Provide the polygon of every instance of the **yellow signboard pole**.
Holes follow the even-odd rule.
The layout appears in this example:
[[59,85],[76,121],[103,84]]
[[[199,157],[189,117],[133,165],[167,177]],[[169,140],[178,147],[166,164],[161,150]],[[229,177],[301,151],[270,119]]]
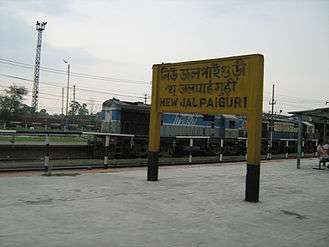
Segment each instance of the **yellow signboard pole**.
[[247,116],[247,133],[248,137],[247,158],[246,190],[245,191],[245,200],[251,202],[258,202],[259,200],[260,167],[261,153],[261,140],[262,118],[263,92],[263,57],[257,61],[257,64],[253,64],[250,69],[255,71],[251,74],[253,78],[250,79],[257,83],[251,84],[250,92],[251,92],[249,97],[252,103],[251,107],[248,111]]
[[158,110],[158,66],[154,64],[153,68],[152,81],[152,87],[151,110],[150,115],[149,138],[149,145],[148,160],[148,164],[147,181],[158,181],[158,156],[160,144],[160,120],[161,116]]
[[246,181],[245,200],[251,202],[259,202],[259,191],[260,169],[260,160],[261,138],[261,121],[262,115],[258,113],[252,113],[248,115],[248,136],[247,159],[247,168]]

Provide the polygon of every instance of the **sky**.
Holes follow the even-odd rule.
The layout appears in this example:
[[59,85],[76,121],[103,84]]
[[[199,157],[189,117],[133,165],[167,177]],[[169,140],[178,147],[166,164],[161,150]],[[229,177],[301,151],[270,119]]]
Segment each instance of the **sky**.
[[[91,1],[79,0],[75,1],[0,0],[0,91],[13,83],[27,88],[29,92],[24,102],[30,106],[31,100],[32,82],[8,77],[8,75],[33,80],[34,75],[33,66],[35,59],[37,36],[35,25],[36,21],[48,21],[43,34],[41,57],[41,66],[58,70],[51,73],[44,70],[40,70],[40,88],[39,109],[44,108],[51,113],[61,113],[61,89],[66,86],[66,74],[67,64],[63,63],[63,58],[69,61],[71,68],[70,84],[76,86],[76,101],[87,103],[89,110],[93,112],[100,111],[102,102],[113,97],[128,101],[143,101],[146,93],[148,104],[151,90],[152,65],[164,62],[176,62],[224,57],[259,53],[264,55],[265,72],[264,77],[264,95],[263,110],[269,112],[272,85],[275,85],[276,112],[281,111],[285,114],[290,111],[302,110],[329,106],[325,104],[329,99],[329,0],[299,0],[271,1],[251,0],[247,1],[177,0],[130,1],[98,0]],[[13,66],[8,60],[23,63],[28,65]],[[98,77],[87,78],[81,74],[93,75]]]

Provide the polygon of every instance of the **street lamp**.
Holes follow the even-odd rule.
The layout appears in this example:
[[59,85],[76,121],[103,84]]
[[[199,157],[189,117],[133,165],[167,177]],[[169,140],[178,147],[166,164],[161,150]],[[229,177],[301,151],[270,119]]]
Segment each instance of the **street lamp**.
[[70,71],[70,62],[69,64],[68,60],[63,59],[64,63],[68,64],[67,65],[67,88],[66,103],[66,122],[65,126],[67,130],[68,127],[68,109],[69,93],[69,87]]

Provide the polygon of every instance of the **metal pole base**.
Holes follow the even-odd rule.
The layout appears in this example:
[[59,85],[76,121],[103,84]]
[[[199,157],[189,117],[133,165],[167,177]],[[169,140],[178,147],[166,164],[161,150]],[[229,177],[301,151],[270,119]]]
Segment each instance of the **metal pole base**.
[[148,155],[148,162],[147,179],[149,181],[157,181],[158,179],[158,152],[149,152]]
[[246,201],[251,202],[258,202],[259,200],[259,191],[260,171],[260,165],[247,164],[246,184],[245,199]]

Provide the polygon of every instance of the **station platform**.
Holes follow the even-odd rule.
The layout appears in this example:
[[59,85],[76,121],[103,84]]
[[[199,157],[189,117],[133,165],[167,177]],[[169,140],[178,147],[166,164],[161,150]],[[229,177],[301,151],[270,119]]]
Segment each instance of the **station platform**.
[[251,203],[244,201],[246,163],[232,163],[204,165],[160,167],[158,182],[146,182],[146,168],[114,169],[91,171],[56,171],[54,177],[41,176],[41,172],[35,172],[11,174],[7,173],[0,174],[0,247],[23,246],[109,246],[113,247],[134,246],[196,246],[200,247],[211,246],[237,247],[242,246],[318,246],[329,246],[329,170],[314,170],[318,163],[317,159],[303,159],[299,170],[296,169],[296,160],[263,161],[261,168],[260,203]]

